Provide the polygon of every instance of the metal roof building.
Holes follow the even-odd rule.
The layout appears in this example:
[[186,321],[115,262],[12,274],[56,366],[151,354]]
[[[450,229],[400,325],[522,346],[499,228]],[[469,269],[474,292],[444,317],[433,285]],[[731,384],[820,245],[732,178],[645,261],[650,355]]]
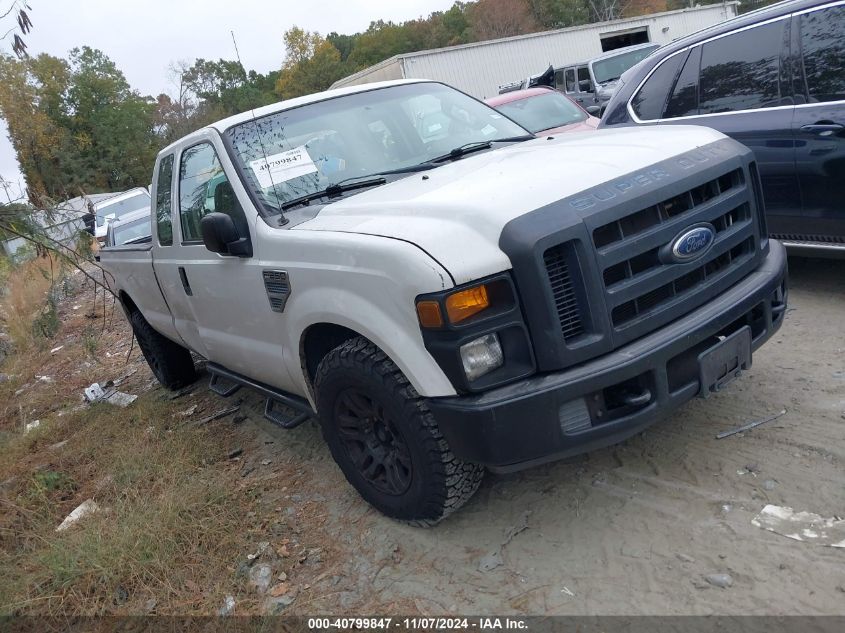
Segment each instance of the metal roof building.
[[661,45],[736,16],[738,1],[727,1],[722,3],[524,35],[397,55],[335,82],[332,88],[403,78],[424,78],[438,80],[456,87],[478,98],[490,97],[497,94],[499,85],[541,72],[551,64],[556,67],[588,60],[608,50],[631,43],[653,42]]

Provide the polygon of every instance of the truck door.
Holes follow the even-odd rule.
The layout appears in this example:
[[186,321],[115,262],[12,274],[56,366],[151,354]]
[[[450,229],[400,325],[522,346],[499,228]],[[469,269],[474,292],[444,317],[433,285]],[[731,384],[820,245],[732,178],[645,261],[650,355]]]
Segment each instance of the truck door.
[[796,167],[801,189],[803,229],[794,233],[815,240],[845,242],[845,5],[839,4],[806,11],[795,17],[793,45],[801,51],[796,56],[800,86],[796,93],[803,94],[803,103],[795,108],[793,127],[796,140]]
[[190,348],[202,355],[206,355],[205,343],[199,333],[192,308],[181,279],[180,270],[183,266],[184,253],[178,239],[174,245],[173,203],[175,182],[174,165],[176,154],[172,153],[160,158],[153,183],[152,198],[155,217],[155,232],[152,263],[156,278],[169,310],[168,319],[156,319],[157,315],[144,315],[153,327],[164,334],[173,337],[178,336]]
[[[235,190],[244,191],[216,131],[208,131],[181,150],[177,178],[178,186],[174,201],[177,206],[179,231],[181,239],[180,254],[169,263],[171,279],[178,277],[183,293],[191,307],[194,320],[208,359],[245,376],[285,389],[293,387],[285,366],[283,349],[268,342],[275,339],[270,329],[279,327],[279,315],[268,308],[268,296],[255,242],[255,223],[258,216],[252,208],[245,211]],[[202,240],[200,222],[210,211],[231,215],[240,236],[252,239],[253,257],[230,256],[208,251]]]
[[577,85],[578,91],[576,97],[577,102],[585,109],[588,107],[596,104],[595,94],[593,84],[590,76],[589,69],[587,65],[577,67],[576,71],[577,75]]

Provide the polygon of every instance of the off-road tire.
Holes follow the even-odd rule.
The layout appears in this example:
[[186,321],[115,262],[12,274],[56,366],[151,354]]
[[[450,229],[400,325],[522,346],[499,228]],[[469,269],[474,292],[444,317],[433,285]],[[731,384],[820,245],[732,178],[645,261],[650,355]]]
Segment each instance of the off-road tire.
[[[484,474],[484,467],[458,460],[451,451],[424,399],[420,397],[401,371],[380,349],[363,337],[357,337],[342,344],[326,355],[317,368],[314,384],[318,412],[323,434],[334,458],[349,482],[367,502],[389,517],[418,526],[434,525],[462,506],[478,489]],[[349,415],[342,423],[336,409],[343,408],[344,394],[359,392],[375,404],[372,409],[375,419],[381,414],[393,431],[392,436],[411,463],[408,487],[404,492],[391,494],[381,490],[365,476],[363,468],[356,464],[350,451],[355,452],[343,435],[349,427]],[[376,442],[377,438],[374,430],[364,435]]]
[[192,383],[197,379],[194,365],[190,352],[186,349],[155,331],[140,312],[136,310],[130,315],[130,322],[141,351],[154,375],[162,385],[169,389],[175,390]]

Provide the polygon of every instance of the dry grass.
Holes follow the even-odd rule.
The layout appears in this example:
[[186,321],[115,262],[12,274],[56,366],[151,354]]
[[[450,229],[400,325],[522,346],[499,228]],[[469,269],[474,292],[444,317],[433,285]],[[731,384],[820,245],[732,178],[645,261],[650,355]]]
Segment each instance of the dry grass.
[[[260,518],[244,519],[254,500],[232,482],[241,480],[237,464],[227,459],[232,430],[221,421],[208,427],[193,427],[173,414],[186,404],[168,399],[163,389],[148,390],[151,376],[135,349],[127,365],[128,329],[121,315],[105,322],[85,317],[91,300],[79,294],[58,305],[57,316],[60,328],[54,339],[42,342],[31,326],[50,289],[49,262],[39,260],[12,270],[6,277],[8,292],[0,300],[16,351],[0,367],[11,378],[0,383],[0,570],[0,614],[66,615],[146,612],[154,599],[156,614],[207,614],[216,612],[227,593],[239,596],[239,613],[250,612],[250,599],[242,599],[244,580],[236,575],[234,568],[255,543],[251,540],[260,528]],[[106,404],[81,405],[81,390],[90,383],[118,377],[123,372],[135,372],[123,387],[142,396],[125,410]],[[86,499],[94,499],[103,510],[61,534],[54,530],[64,517]],[[40,418],[42,426],[26,435],[21,432],[25,423]],[[85,309],[73,310],[73,303],[86,303]],[[49,349],[64,345],[55,355]]]
[[[225,594],[233,591],[232,565],[244,551],[241,506],[228,481],[228,466],[219,432],[185,428],[171,429],[170,403],[152,394],[142,397],[119,422],[111,405],[96,405],[52,421],[39,430],[5,443],[0,460],[0,474],[15,477],[0,498],[0,568],[7,570],[0,578],[0,613],[83,614],[143,612],[146,601],[156,599],[158,612],[208,613],[221,604]],[[75,506],[91,497],[103,509],[62,534],[54,529]],[[61,438],[68,442],[59,449],[48,448]]]
[[35,347],[44,346],[43,337],[33,335],[33,326],[48,305],[49,292],[54,282],[61,279],[63,271],[59,263],[50,257],[39,257],[12,269],[7,269],[5,275],[5,296],[0,298],[0,305],[4,326],[20,355]]

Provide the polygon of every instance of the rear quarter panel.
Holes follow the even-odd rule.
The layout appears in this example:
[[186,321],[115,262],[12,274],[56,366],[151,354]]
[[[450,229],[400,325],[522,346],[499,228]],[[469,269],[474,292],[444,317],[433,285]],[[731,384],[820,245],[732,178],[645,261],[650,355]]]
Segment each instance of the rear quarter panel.
[[108,285],[116,295],[120,296],[123,292],[132,300],[153,328],[162,334],[181,344],[181,340],[174,327],[170,311],[160,289],[154,272],[152,260],[152,248],[150,244],[139,246],[123,246],[103,248],[100,252],[100,263],[107,273],[106,277]]

